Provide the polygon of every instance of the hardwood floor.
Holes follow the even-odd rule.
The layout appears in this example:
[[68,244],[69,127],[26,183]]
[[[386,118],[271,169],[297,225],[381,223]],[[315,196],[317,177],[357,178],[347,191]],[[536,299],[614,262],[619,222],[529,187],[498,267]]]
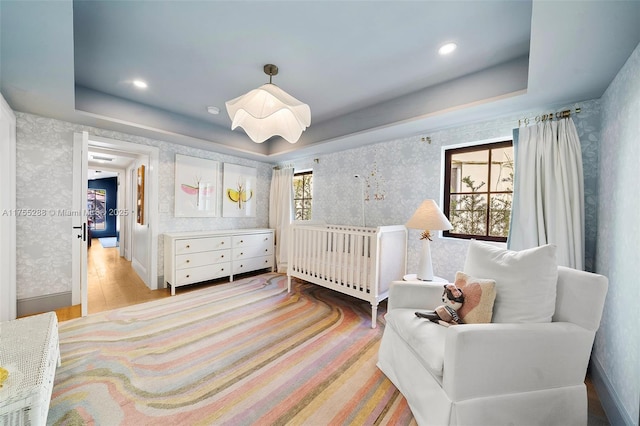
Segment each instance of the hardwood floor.
[[[170,296],[170,289],[150,290],[133,270],[131,263],[124,258],[120,257],[118,248],[103,248],[97,239],[93,239],[88,251],[87,273],[88,277],[88,313],[90,314],[132,305]],[[81,316],[80,304],[56,310],[59,321],[63,321],[76,318]]]
[[[170,289],[150,290],[133,270],[130,262],[119,256],[119,250],[115,248],[103,248],[97,239],[94,239],[88,251],[88,310],[89,314],[95,313],[166,297],[170,297]],[[586,382],[588,397],[588,426],[606,426],[611,425],[608,421],[589,375],[587,374]],[[80,305],[77,305],[56,310],[59,322],[81,317]],[[181,292],[194,290],[202,286],[195,285],[184,288]]]
[[[150,290],[132,268],[131,262],[120,256],[118,248],[103,248],[98,239],[94,237],[88,250],[88,262],[87,266],[88,282],[88,313],[90,314],[137,304],[171,296],[170,289]],[[81,313],[80,304],[55,310],[59,321],[64,321],[80,317]],[[209,284],[197,285],[198,284],[179,288],[181,293],[196,290]]]
[[119,248],[103,248],[95,238],[88,251],[88,310],[89,314],[122,307],[170,296],[169,289],[150,290],[133,270],[131,263],[124,258],[119,256]]

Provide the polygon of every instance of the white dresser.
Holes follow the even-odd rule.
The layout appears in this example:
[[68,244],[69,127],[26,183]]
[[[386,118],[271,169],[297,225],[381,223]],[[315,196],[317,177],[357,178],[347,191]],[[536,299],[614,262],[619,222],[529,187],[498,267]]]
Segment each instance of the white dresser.
[[176,287],[229,276],[232,282],[234,275],[267,268],[274,270],[274,231],[270,229],[255,229],[246,229],[219,231],[203,231],[172,233],[164,234],[164,279],[165,285],[170,284],[174,296]]

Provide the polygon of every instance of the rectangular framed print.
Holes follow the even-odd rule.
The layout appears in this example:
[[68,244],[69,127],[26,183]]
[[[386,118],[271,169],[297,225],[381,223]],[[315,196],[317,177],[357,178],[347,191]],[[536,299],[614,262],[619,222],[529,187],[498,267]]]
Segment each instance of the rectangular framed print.
[[224,164],[223,193],[223,200],[222,205],[224,217],[256,217],[256,181],[257,173],[255,168],[226,163]]
[[137,207],[137,215],[136,217],[137,223],[143,225],[144,223],[144,210],[145,202],[144,198],[145,190],[145,166],[143,163],[137,170],[137,201],[136,199]]
[[219,162],[207,159],[199,158],[176,154],[175,161],[175,217],[217,217],[218,195],[218,190]]

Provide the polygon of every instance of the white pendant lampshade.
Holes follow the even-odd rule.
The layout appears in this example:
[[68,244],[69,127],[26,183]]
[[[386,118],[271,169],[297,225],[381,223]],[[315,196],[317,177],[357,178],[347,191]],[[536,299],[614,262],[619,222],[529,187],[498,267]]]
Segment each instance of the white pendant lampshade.
[[452,229],[452,225],[433,200],[427,199],[421,204],[406,224],[406,228],[419,229],[424,230],[421,236],[422,243],[420,260],[417,273],[417,278],[422,280],[429,281],[433,280],[433,270],[431,258],[429,240],[430,242],[430,230],[447,230]]
[[311,118],[309,106],[303,103],[271,83],[271,77],[277,74],[278,68],[274,65],[268,64],[264,66],[264,70],[270,77],[270,82],[241,96],[226,102],[227,111],[232,121],[232,130],[238,127],[242,127],[251,139],[257,143],[261,143],[273,136],[278,135],[282,137],[290,143],[296,143],[305,129],[310,125]]

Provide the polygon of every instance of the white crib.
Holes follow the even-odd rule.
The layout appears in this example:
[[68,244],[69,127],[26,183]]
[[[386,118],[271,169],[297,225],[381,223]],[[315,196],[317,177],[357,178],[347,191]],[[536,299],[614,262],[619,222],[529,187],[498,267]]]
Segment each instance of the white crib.
[[370,302],[372,311],[371,327],[375,329],[377,321],[377,310],[379,302],[386,299],[391,281],[401,279],[406,272],[407,231],[404,225],[383,226],[372,228],[332,225],[306,224],[297,221],[291,228],[289,243],[288,272],[288,291],[291,292],[291,278],[295,277]]

